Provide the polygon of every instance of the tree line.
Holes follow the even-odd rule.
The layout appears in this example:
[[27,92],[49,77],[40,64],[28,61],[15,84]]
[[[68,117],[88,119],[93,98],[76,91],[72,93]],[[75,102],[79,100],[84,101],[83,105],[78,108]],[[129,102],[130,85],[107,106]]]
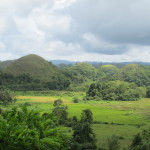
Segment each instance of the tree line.
[[60,90],[65,89],[70,85],[70,81],[63,75],[61,74],[54,77],[53,78],[52,80],[46,81],[45,82],[39,79],[32,77],[28,74],[24,74],[17,76],[13,76],[13,75],[1,72],[0,75],[0,88],[8,88],[12,90],[19,91],[34,91],[51,90]]
[[131,83],[135,83],[138,87],[150,86],[150,66],[146,66],[135,64],[129,64],[119,68],[117,66],[111,65],[101,65],[96,67],[91,65],[92,64],[84,63],[78,63],[72,66],[67,65],[65,66],[61,65],[58,69],[59,69],[59,74],[55,74],[53,77],[46,81],[41,80],[29,75],[30,74],[23,74],[18,76],[14,76],[1,71],[0,74],[0,87],[4,86],[11,89],[18,90],[36,90],[50,90],[48,89],[55,90],[73,90],[84,91],[88,90],[89,87],[91,83],[114,81],[118,80],[127,82]]
[[147,93],[147,89],[144,87],[139,87],[134,83],[129,83],[124,81],[116,80],[117,81],[112,81],[96,83],[91,84],[89,89],[86,94],[86,97],[84,97],[84,100],[102,100],[125,101],[129,101],[140,100],[138,99],[142,98],[146,97]]

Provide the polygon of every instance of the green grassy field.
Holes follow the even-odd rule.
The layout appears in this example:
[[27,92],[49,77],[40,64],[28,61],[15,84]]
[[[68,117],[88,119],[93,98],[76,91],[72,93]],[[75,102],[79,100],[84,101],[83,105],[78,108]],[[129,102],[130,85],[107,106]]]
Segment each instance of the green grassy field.
[[17,100],[16,104],[10,105],[5,108],[10,108],[15,105],[16,106],[27,102],[31,104],[30,108],[35,108],[39,110],[39,112],[43,113],[44,112],[50,112],[52,109],[54,100],[60,98],[63,100],[64,104],[68,106],[69,117],[70,116],[76,116],[80,118],[81,111],[85,109],[89,109],[93,112],[93,116],[94,120],[93,129],[96,134],[97,140],[98,140],[98,144],[105,144],[107,140],[107,137],[109,137],[113,135],[116,135],[120,137],[120,142],[122,146],[123,147],[127,146],[130,142],[134,135],[150,126],[149,120],[150,118],[150,99],[144,99],[137,101],[92,101],[76,103],[76,104],[72,102],[73,97],[78,97],[76,98],[82,99],[85,94],[84,92],[72,92],[60,91],[38,92],[34,92],[30,91],[32,92],[18,92],[16,93],[17,97],[18,100]]

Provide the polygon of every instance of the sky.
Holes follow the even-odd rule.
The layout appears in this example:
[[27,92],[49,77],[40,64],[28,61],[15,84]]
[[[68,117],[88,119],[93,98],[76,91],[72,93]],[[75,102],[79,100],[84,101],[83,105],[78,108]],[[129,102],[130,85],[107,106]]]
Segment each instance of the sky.
[[37,54],[48,60],[59,60],[82,61],[118,62],[132,62],[130,61],[138,62],[142,61],[145,62],[150,62],[150,8],[149,10],[150,0],[0,0],[0,60],[8,60],[15,59],[30,54]]

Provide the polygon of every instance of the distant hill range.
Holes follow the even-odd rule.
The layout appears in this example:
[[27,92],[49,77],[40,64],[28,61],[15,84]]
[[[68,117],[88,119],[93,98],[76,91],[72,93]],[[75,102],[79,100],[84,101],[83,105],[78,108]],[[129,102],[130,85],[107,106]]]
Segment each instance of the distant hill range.
[[56,66],[37,55],[33,54],[32,54],[30,55],[29,55],[22,57],[21,58],[14,61],[4,69],[4,72],[7,73],[11,74],[15,76],[18,76],[23,74],[27,74],[36,79],[39,79],[44,81],[48,81],[55,77],[59,72],[58,68]]
[[8,66],[13,62],[16,60],[8,60],[6,61],[0,61],[0,70],[2,70],[6,68]]
[[73,61],[63,60],[49,60],[49,62],[51,62],[56,65],[64,64],[68,65],[72,65],[78,62]]
[[[42,57],[32,54],[19,58],[21,59],[15,60],[0,61],[0,70],[5,70],[5,68],[7,72],[10,72],[16,75],[19,74],[20,71],[26,72],[28,67],[28,71],[30,72],[34,67],[34,69],[38,67],[39,68],[45,66],[45,68],[53,68],[52,71],[55,67],[53,66],[56,65],[58,66],[62,64],[67,65],[73,65],[80,62],[76,61],[60,60],[51,60],[47,61],[42,58]],[[95,66],[103,65],[107,65],[111,64],[120,67],[122,67],[127,64],[137,64],[146,65],[150,65],[150,62],[106,62],[90,61],[83,61],[90,64],[91,64]],[[16,70],[17,69],[19,71],[15,72],[14,69]],[[47,63],[50,62],[52,63]],[[55,65],[52,65],[53,64]],[[25,70],[26,68],[26,71]]]
[[[123,65],[130,64],[137,64],[146,65],[150,65],[150,62],[105,62],[91,61],[82,61],[93,65],[108,65],[110,64],[114,65],[118,65],[119,64],[125,66]],[[79,63],[79,61],[75,61],[61,60],[49,60],[49,62],[51,62],[56,65],[64,64],[67,65],[73,65],[77,63]]]

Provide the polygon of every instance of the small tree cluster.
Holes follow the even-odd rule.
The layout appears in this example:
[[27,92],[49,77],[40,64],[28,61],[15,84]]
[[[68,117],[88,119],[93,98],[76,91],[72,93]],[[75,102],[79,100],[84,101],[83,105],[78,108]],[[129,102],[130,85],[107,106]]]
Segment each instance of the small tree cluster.
[[95,150],[97,149],[96,142],[96,140],[95,135],[91,126],[92,126],[93,116],[92,117],[92,112],[89,109],[83,110],[81,115],[81,119],[78,123],[77,121],[73,127],[74,132],[73,135],[71,150],[81,150],[85,149],[89,150],[88,149]]
[[127,150],[150,150],[150,129],[148,130],[143,130],[143,132],[142,133],[138,133],[134,138],[132,142],[132,143]]
[[103,83],[92,84],[87,92],[86,96],[86,100],[96,99],[94,98],[98,97],[99,99],[106,100],[111,100],[126,101],[130,101],[137,100],[141,98],[146,97],[146,88],[142,87],[137,87],[134,83],[130,83],[118,80],[117,81],[101,82]]
[[3,90],[0,90],[0,102],[2,102],[5,106],[10,103],[15,103],[16,102],[16,98],[13,92],[9,90],[5,89],[1,89]]
[[80,100],[76,97],[73,97],[73,101],[72,99],[73,103],[79,103]]
[[56,99],[58,100],[55,100],[53,105],[54,107],[53,111],[52,109],[52,114],[57,117],[58,123],[60,125],[66,125],[68,120],[68,111],[67,113],[68,107],[64,105],[63,106],[63,101],[60,99]]

